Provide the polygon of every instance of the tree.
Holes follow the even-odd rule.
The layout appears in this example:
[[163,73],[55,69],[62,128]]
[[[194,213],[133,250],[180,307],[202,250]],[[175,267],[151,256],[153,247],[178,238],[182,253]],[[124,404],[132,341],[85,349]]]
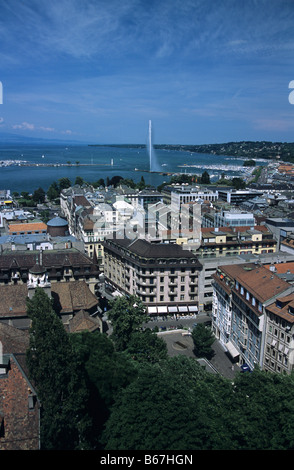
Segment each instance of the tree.
[[115,351],[113,343],[106,335],[99,332],[83,332],[77,334],[71,335],[71,339],[75,352],[80,358],[84,362],[86,370],[90,380],[96,387],[102,399],[107,406],[112,405],[117,394],[119,394],[122,388],[126,387],[133,379],[138,374],[133,362],[123,353]]
[[108,317],[112,324],[113,330],[112,337],[115,343],[117,350],[125,350],[130,340],[132,334],[140,328],[145,320],[147,320],[144,306],[140,299],[132,295],[129,297],[119,297],[113,301],[110,302],[110,309],[108,312]]
[[157,334],[148,328],[143,331],[135,331],[131,336],[126,349],[127,353],[134,359],[139,362],[155,363],[161,360],[167,359],[167,346],[165,341],[161,338],[156,335]]
[[87,401],[87,393],[83,379],[78,373],[80,366],[77,362],[67,334],[61,321],[53,309],[52,299],[41,288],[37,288],[33,297],[27,300],[27,313],[31,320],[30,335],[30,344],[27,354],[27,362],[30,378],[34,381],[42,407],[41,420],[41,445],[43,449],[66,450],[72,450],[80,448],[85,448],[86,444],[84,437],[90,425],[86,409]]
[[200,181],[201,184],[210,184],[210,176],[208,172],[206,171],[205,170],[202,174]]
[[138,376],[122,392],[114,404],[110,417],[106,424],[102,439],[106,450],[177,450],[224,449],[230,445],[227,433],[227,425],[225,412],[232,398],[231,383],[219,376],[214,376],[203,369],[195,359],[182,356],[177,356],[154,365],[146,364],[139,369]]
[[136,186],[139,190],[143,190],[146,186],[146,184],[143,176],[142,174],[141,179],[139,183],[138,182]]
[[53,182],[49,187],[47,192],[47,196],[50,201],[51,201],[58,198],[60,195],[60,190],[58,185],[57,182]]
[[45,202],[45,198],[46,194],[44,190],[40,187],[39,188],[35,190],[32,197],[33,201],[37,204],[38,203],[43,203]]
[[60,193],[63,189],[66,189],[70,187],[71,187],[71,182],[68,177],[64,177],[58,180],[59,184],[59,189]]
[[126,386],[128,386],[137,375],[136,363],[123,353],[115,351],[113,343],[106,335],[97,331],[93,332],[85,332],[71,334],[70,339],[74,349],[75,358],[78,358],[78,362],[82,365],[81,369],[85,371],[89,399],[87,403],[87,410],[91,418],[92,424],[87,438],[87,442],[91,443],[92,450],[98,450],[102,448],[100,440],[102,431],[110,413],[110,409],[116,398]]
[[215,340],[214,336],[210,329],[206,327],[203,323],[199,323],[192,331],[192,337],[194,344],[194,352],[197,357],[205,357],[209,358],[213,355],[213,351],[211,347]]
[[82,177],[78,176],[77,176],[75,180],[75,185],[77,185],[82,186],[84,183],[84,181]]
[[119,183],[123,180],[123,177],[118,175],[112,177],[107,185],[108,186],[110,186],[117,187]]
[[92,184],[92,185],[94,188],[101,187],[99,186],[105,187],[105,182],[103,178],[100,178],[100,179],[93,183]]
[[293,375],[284,375],[262,371],[257,367],[250,373],[239,373],[234,381],[234,397],[230,409],[232,414],[231,425],[231,434],[235,438],[237,448],[245,450],[279,450],[294,449],[294,432],[293,425],[294,403],[294,379]]
[[246,188],[246,183],[242,179],[238,177],[234,177],[232,180],[232,184],[235,189],[237,189],[237,190]]

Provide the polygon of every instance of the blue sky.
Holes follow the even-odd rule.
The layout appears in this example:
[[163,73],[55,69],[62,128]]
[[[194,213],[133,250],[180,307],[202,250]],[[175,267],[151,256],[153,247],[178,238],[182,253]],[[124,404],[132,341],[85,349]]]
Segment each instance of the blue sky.
[[278,0],[45,0],[0,0],[0,80],[3,86],[3,102],[0,106],[0,134],[8,132],[34,137],[75,140],[102,143],[146,143],[149,118],[153,121],[154,143],[187,144],[200,144],[247,140],[294,141],[294,105],[289,102],[289,84],[294,77],[294,0]]

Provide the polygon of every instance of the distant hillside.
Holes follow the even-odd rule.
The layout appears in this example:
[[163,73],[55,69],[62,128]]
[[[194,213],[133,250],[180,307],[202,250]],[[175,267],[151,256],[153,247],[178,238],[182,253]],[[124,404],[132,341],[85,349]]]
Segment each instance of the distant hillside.
[[219,155],[225,155],[234,157],[251,158],[275,159],[278,157],[282,160],[294,162],[294,143],[271,142],[261,141],[254,142],[252,141],[244,141],[240,142],[233,142],[217,144],[189,145],[154,145],[154,148],[160,148],[201,153],[207,153]]
[[86,143],[72,140],[51,139],[39,138],[30,137],[22,135],[14,134],[12,133],[0,132],[0,145],[3,144],[57,144],[55,145],[62,144],[67,144],[86,145]]
[[[253,159],[258,158],[276,160],[278,158],[285,161],[294,162],[294,143],[273,142],[261,141],[242,141],[240,142],[232,142],[216,144],[187,145],[183,144],[154,144],[154,149],[160,149],[191,152],[212,154]],[[144,148],[147,146],[143,144],[105,144],[104,146],[114,147],[135,148]]]

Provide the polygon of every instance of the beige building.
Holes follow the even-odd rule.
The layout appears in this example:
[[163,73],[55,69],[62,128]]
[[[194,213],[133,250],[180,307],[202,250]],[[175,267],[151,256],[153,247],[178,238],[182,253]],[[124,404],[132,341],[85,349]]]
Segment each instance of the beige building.
[[246,255],[272,253],[277,251],[277,242],[268,228],[262,224],[251,228],[247,226],[239,227],[231,227],[201,228],[201,244],[197,253],[199,257],[210,257],[227,256]]
[[196,255],[187,250],[183,250],[181,246],[161,243],[157,244],[150,243],[144,239],[137,239],[133,240],[125,239],[105,240],[104,245],[104,266],[105,282],[123,294],[137,295],[148,308],[148,313],[152,315],[183,314],[191,314],[198,311],[198,278],[201,267]]

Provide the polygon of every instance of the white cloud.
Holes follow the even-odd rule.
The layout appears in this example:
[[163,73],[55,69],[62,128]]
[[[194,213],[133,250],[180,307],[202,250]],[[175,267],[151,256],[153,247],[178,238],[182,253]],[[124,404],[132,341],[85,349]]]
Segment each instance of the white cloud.
[[39,129],[43,131],[49,132],[53,132],[56,130],[53,128],[49,127],[45,127],[41,126]]
[[34,124],[31,124],[27,122],[23,122],[22,124],[17,124],[12,126],[14,130],[15,129],[30,130],[34,130],[35,128]]

